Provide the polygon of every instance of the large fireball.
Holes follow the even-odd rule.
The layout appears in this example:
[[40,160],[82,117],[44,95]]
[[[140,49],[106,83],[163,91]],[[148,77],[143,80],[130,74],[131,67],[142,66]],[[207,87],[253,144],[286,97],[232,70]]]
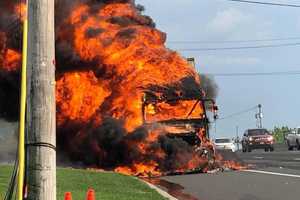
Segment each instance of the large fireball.
[[[197,72],[178,53],[165,47],[166,34],[156,29],[152,20],[147,16],[142,15],[142,6],[137,6],[133,0],[80,0],[74,1],[62,0],[56,2],[56,80],[57,126],[58,144],[60,151],[64,151],[72,160],[81,162],[88,166],[110,169],[129,174],[142,175],[152,174],[157,175],[169,170],[182,170],[194,167],[200,164],[203,160],[195,154],[190,146],[183,141],[166,137],[164,128],[151,128],[144,126],[142,111],[142,100],[145,92],[150,92],[158,97],[163,96],[179,96],[191,89],[195,91],[200,88],[200,81]],[[7,115],[10,110],[15,110],[16,105],[12,103],[18,101],[18,75],[20,67],[21,50],[21,23],[24,11],[24,6],[9,0],[1,1],[0,24],[0,90],[5,98],[0,99],[0,116],[12,120],[16,119],[17,112]],[[187,109],[192,106],[193,102],[176,102],[172,106],[162,103],[156,109],[163,111],[161,115],[154,117],[155,109],[149,105],[146,110],[153,121],[160,119],[168,119],[174,117],[185,117],[188,113]],[[203,108],[199,107],[191,115],[197,117],[204,113]],[[7,22],[14,22],[13,26]]]

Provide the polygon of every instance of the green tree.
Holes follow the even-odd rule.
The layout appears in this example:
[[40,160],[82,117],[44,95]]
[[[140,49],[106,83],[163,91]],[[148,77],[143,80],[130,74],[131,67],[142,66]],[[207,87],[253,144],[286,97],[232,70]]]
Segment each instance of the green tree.
[[285,139],[285,137],[292,129],[287,126],[277,127],[275,126],[272,132],[273,132],[273,135],[277,143],[282,144],[280,143],[284,143]]

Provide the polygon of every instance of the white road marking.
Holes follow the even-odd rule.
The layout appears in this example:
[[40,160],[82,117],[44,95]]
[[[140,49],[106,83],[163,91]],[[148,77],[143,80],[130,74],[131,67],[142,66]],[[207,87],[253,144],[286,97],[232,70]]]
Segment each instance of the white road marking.
[[263,159],[264,157],[253,156],[255,157],[253,158],[259,159]]
[[292,160],[299,161],[300,161],[300,158],[295,158]]
[[242,171],[254,173],[266,174],[270,175],[283,176],[289,177],[300,178],[300,175],[289,174],[279,173],[266,171],[256,170],[242,170]]

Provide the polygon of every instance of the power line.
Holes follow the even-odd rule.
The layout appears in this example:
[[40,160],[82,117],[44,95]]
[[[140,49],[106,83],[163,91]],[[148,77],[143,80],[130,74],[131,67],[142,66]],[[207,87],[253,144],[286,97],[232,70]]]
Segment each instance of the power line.
[[296,42],[298,43],[293,43],[275,44],[266,45],[248,46],[230,47],[222,47],[204,48],[192,48],[176,49],[179,51],[218,51],[231,50],[235,50],[252,49],[270,48],[279,47],[297,46],[300,46],[300,42]]
[[206,73],[207,75],[218,76],[228,77],[245,76],[283,76],[300,75],[300,71],[286,71],[284,72],[266,72],[250,73]]
[[167,43],[172,44],[190,44],[188,43],[194,44],[194,43],[198,44],[202,43],[203,44],[217,44],[222,43],[220,44],[227,43],[243,43],[260,42],[266,42],[279,41],[296,40],[300,40],[300,37],[288,37],[286,38],[273,38],[265,39],[247,40],[237,40],[213,41],[203,41],[199,40],[191,41],[179,41],[181,40],[175,41],[177,40],[172,41],[168,41]]
[[249,112],[254,110],[257,109],[257,106],[249,108],[245,110],[244,110],[234,113],[231,114],[224,117],[217,119],[220,120],[225,120],[226,119],[235,117]]
[[274,6],[289,7],[300,8],[300,5],[294,4],[288,4],[280,3],[268,2],[256,1],[240,0],[226,0],[229,1],[238,2],[242,3],[255,4],[267,5]]

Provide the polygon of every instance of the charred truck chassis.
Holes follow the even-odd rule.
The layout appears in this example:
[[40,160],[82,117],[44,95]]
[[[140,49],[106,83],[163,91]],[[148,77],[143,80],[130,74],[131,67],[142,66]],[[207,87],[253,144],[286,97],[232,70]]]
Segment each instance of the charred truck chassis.
[[[218,108],[216,105],[214,100],[212,99],[203,98],[203,96],[184,97],[166,98],[157,98],[152,95],[148,95],[145,93],[143,98],[142,111],[143,117],[143,121],[145,126],[152,126],[155,122],[156,126],[158,124],[162,126],[166,126],[178,128],[178,130],[182,130],[186,129],[187,131],[172,133],[167,132],[167,137],[172,138],[176,138],[181,139],[190,145],[194,147],[194,150],[198,152],[201,156],[205,156],[209,162],[214,162],[215,156],[215,151],[212,146],[208,146],[202,141],[198,134],[201,129],[205,131],[205,139],[209,139],[209,126],[210,122],[207,113],[207,105],[212,108],[212,111],[214,115],[214,119],[217,119],[217,114]],[[194,110],[199,103],[203,110],[203,114],[198,116],[200,118],[191,118],[193,119],[185,118],[164,120],[152,122],[147,122],[146,111],[146,107],[150,104],[155,105],[161,103],[176,102],[179,101],[195,101],[195,102],[188,115],[189,116]],[[193,172],[194,170],[190,171]]]

